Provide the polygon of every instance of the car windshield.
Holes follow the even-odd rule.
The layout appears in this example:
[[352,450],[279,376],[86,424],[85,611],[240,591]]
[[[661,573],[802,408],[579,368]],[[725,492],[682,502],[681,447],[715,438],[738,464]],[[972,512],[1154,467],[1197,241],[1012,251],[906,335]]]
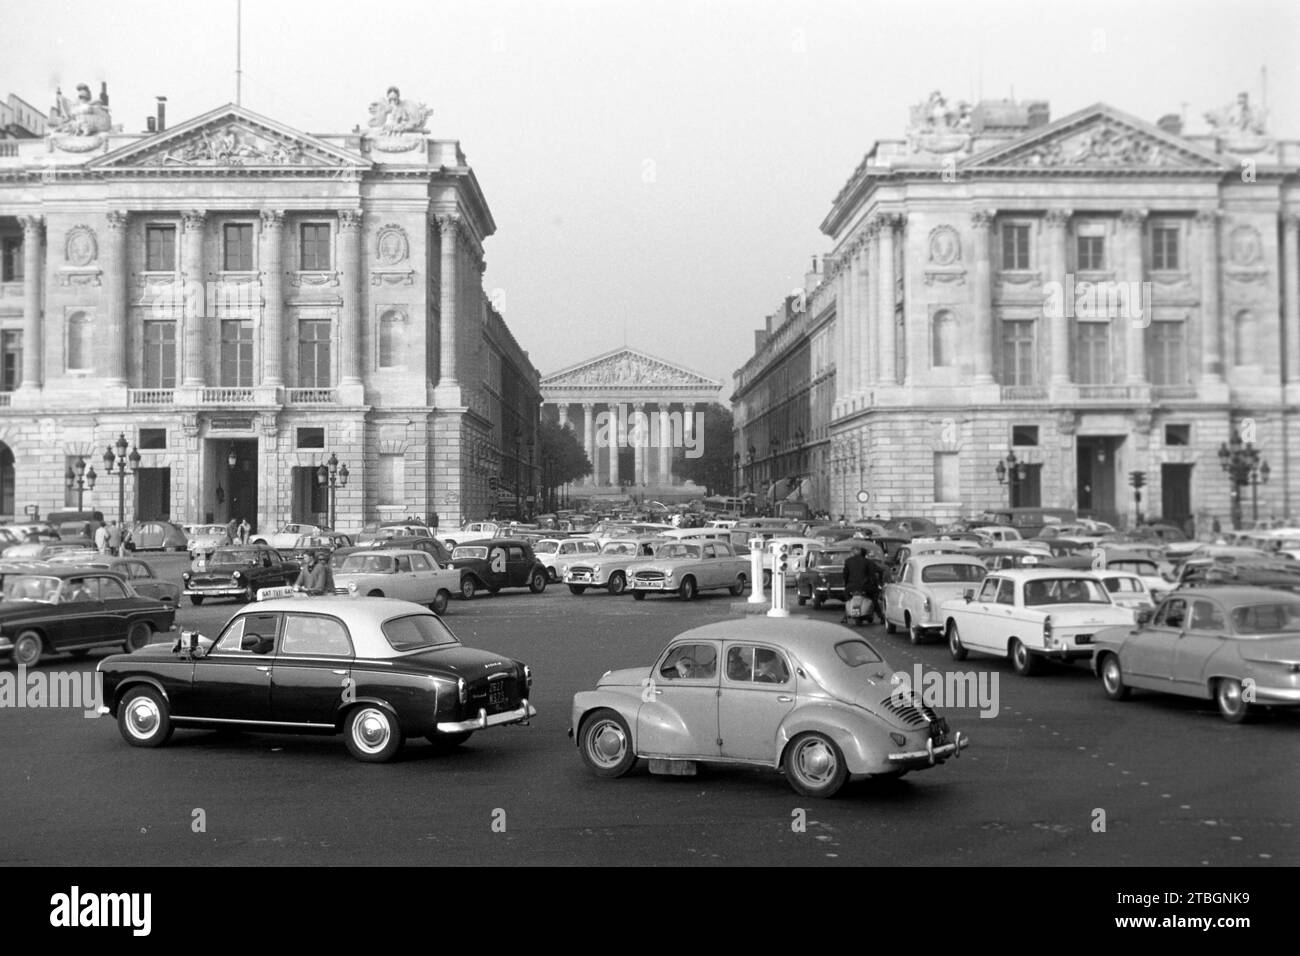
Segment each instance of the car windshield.
[[488,550],[486,546],[462,546],[455,549],[453,553],[453,559],[486,559]]
[[242,566],[247,565],[254,566],[260,564],[263,551],[255,549],[234,550],[230,549],[219,549],[213,553],[209,562],[209,566],[232,565]]
[[542,540],[534,543],[534,552],[538,554],[551,554],[556,553],[559,547],[559,542],[554,540]]
[[1158,576],[1157,566],[1152,562],[1137,560],[1129,560],[1121,559],[1106,561],[1106,567],[1127,571],[1136,575]]
[[937,564],[924,567],[921,572],[921,582],[926,583],[941,583],[976,582],[982,579],[987,572],[983,565],[952,563],[954,564]]
[[662,559],[684,558],[691,559],[700,559],[703,551],[699,545],[678,543],[666,545],[657,552],[656,557]]
[[59,592],[60,579],[56,577],[34,576],[23,575],[6,580],[4,587],[4,601],[32,601],[48,603],[55,603]]
[[624,541],[613,541],[605,544],[601,550],[601,554],[609,555],[636,556],[638,550],[636,542]]
[[1090,603],[1107,604],[1111,603],[1107,593],[1096,581],[1083,578],[1062,578],[1058,579],[1039,579],[1026,582],[1024,589],[1024,602],[1025,606]]
[[200,526],[194,529],[193,535],[223,535],[227,533],[227,527],[223,525],[209,525],[207,526]]
[[339,568],[340,573],[390,573],[393,567],[394,560],[391,556],[374,554],[353,554],[346,557]]
[[835,650],[840,659],[851,667],[856,667],[861,665],[881,662],[882,659],[869,644],[861,640],[849,640],[835,644]]
[[387,620],[381,625],[381,629],[392,648],[399,652],[415,651],[439,646],[458,645],[459,641],[439,618],[432,614],[412,614]]
[[1236,607],[1231,614],[1234,631],[1240,635],[1254,635],[1265,636],[1279,633],[1300,631],[1300,599],[1288,601],[1282,600],[1272,602]]

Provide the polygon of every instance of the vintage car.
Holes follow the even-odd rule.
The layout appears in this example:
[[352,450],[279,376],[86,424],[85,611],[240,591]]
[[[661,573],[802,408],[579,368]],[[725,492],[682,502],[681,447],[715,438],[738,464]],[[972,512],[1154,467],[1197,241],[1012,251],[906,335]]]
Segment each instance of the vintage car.
[[259,589],[293,585],[300,571],[298,564],[284,561],[278,551],[268,547],[249,546],[217,549],[202,569],[182,572],[183,592],[195,606],[201,605],[206,598],[230,598],[253,602]]
[[149,564],[142,560],[130,557],[117,557],[103,554],[81,560],[81,566],[112,570],[127,579],[134,591],[144,597],[155,599],[174,607],[179,605],[182,588],[172,581],[165,581],[159,578]]
[[75,555],[79,557],[87,557],[100,554],[88,538],[69,538],[39,543],[25,543],[13,546],[4,552],[5,560],[46,561],[61,555]]
[[544,591],[547,583],[546,569],[535,557],[529,544],[521,539],[492,538],[466,542],[456,546],[452,553],[452,565],[459,573],[459,594],[462,599],[470,600],[483,588],[493,595],[503,588],[527,588],[537,595]]
[[782,770],[798,794],[830,798],[848,781],[874,776],[896,777],[945,762],[968,746],[969,740],[918,699],[909,686],[892,683],[893,670],[869,642],[829,622],[763,617],[714,623],[686,631],[672,639],[653,665],[605,672],[594,691],[579,692],[573,699],[570,729],[584,763],[597,777],[623,777],[644,757],[652,774],[694,775],[698,763],[752,764]]
[[684,542],[665,543],[650,560],[629,565],[626,572],[629,588],[634,599],[643,601],[648,594],[675,591],[682,600],[693,600],[699,591],[725,589],[733,595],[742,594],[748,582],[751,569],[750,558],[736,555],[728,543],[720,541]]
[[277,548],[286,561],[296,561],[307,555],[315,553],[331,553],[340,548],[349,548],[354,546],[353,538],[349,535],[335,532],[320,532],[315,534],[301,535],[288,547]]
[[292,549],[299,538],[304,535],[318,535],[329,531],[330,529],[308,524],[298,523],[289,523],[282,526],[278,531],[268,534],[259,533],[253,535],[249,538],[248,545],[266,545],[276,549]]
[[1153,615],[1143,614],[1137,625],[1100,631],[1095,635],[1092,665],[1110,699],[1125,700],[1133,687],[1215,701],[1223,718],[1236,723],[1247,718],[1253,705],[1300,707],[1300,595],[1254,587],[1210,587],[1174,592],[1165,598]]
[[612,539],[603,544],[597,554],[582,554],[557,560],[556,572],[574,595],[581,595],[590,587],[603,588],[616,595],[626,590],[628,578],[627,571],[628,567],[654,555],[668,540],[660,537],[632,537]]
[[[1108,568],[1092,571],[1093,575],[1098,578],[1109,593],[1112,601],[1116,604],[1137,611],[1154,609],[1159,598],[1150,588],[1146,579],[1129,571],[1117,570]],[[1161,596],[1168,588],[1167,584],[1160,591]]]
[[875,564],[883,581],[885,574],[885,560],[883,551],[872,541],[865,539],[854,539],[807,551],[795,581],[797,600],[801,606],[811,601],[814,609],[820,609],[825,602],[832,599],[847,602],[848,596],[844,586],[843,564],[850,556],[855,548],[862,548],[866,553],[867,559]]
[[1018,567],[1038,565],[1042,559],[1042,555],[1032,553],[1019,548],[1004,547],[983,548],[970,552],[970,556],[979,558],[988,571],[994,571]]
[[343,734],[351,755],[365,762],[384,762],[396,757],[407,737],[423,736],[440,749],[458,746],[479,729],[528,722],[537,712],[528,702],[532,679],[528,666],[495,653],[464,647],[439,617],[419,605],[390,599],[315,597],[260,601],[235,615],[214,642],[188,632],[174,644],[127,656],[111,656],[98,663],[103,678],[104,712],[115,716],[125,742],[136,747],[161,747],[176,727],[217,729],[235,727],[264,732]]
[[549,581],[554,584],[561,580],[561,562],[569,562],[578,558],[587,558],[600,553],[601,546],[595,538],[586,537],[558,538],[541,538],[534,545],[534,552],[540,562],[546,567]]
[[944,636],[946,621],[940,609],[946,601],[962,598],[966,591],[977,586],[987,574],[987,568],[981,559],[973,554],[924,553],[910,558],[901,568],[896,580],[885,585],[882,594],[884,619],[887,632],[893,634],[900,627],[906,630],[911,644],[919,644],[928,636]]
[[445,613],[452,594],[459,591],[461,573],[453,568],[441,568],[425,552],[413,550],[383,549],[362,549],[349,554],[332,574],[336,591],[344,590],[366,596],[394,598],[428,606],[439,615]]
[[130,548],[136,551],[166,551],[185,552],[188,548],[188,538],[181,525],[166,521],[152,520],[137,523],[132,526],[130,532]]
[[200,524],[191,526],[187,534],[187,548],[192,559],[209,555],[219,547],[228,547],[235,543],[231,541],[227,524]]
[[44,652],[72,652],[80,655],[100,646],[120,646],[129,652],[137,651],[152,642],[154,633],[172,629],[176,607],[139,594],[119,575],[106,569],[66,567],[53,567],[27,574],[5,575],[3,600],[0,604],[0,656],[9,656],[15,665],[34,666]]
[[420,551],[426,554],[440,567],[446,567],[452,565],[452,552],[438,539],[426,535],[424,536],[397,536],[380,540],[374,543],[371,547],[377,550],[413,550]]
[[1135,612],[1114,603],[1100,581],[1092,573],[1052,568],[1021,568],[988,574],[977,591],[971,587],[962,599],[944,602],[940,608],[951,654],[954,660],[964,660],[969,651],[1008,657],[1016,673],[1028,677],[1040,672],[1044,659],[1067,660],[1091,656],[1094,633],[1105,627],[1131,625]]

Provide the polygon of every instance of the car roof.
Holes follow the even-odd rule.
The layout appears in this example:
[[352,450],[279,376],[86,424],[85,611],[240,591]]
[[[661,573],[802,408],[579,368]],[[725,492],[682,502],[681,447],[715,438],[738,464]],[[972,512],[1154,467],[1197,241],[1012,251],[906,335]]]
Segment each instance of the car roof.
[[90,567],[83,565],[63,564],[37,568],[25,569],[14,573],[26,575],[67,578],[68,577],[82,577],[92,574],[106,574],[110,576],[118,577],[111,569],[100,567]]
[[428,608],[415,603],[388,598],[315,596],[307,597],[278,598],[247,605],[238,614],[279,613],[287,612],[324,614],[339,618],[348,628],[357,657],[399,657],[411,652],[399,652],[393,649],[379,629],[383,623],[398,617],[413,615],[436,617]]
[[908,560],[908,563],[924,567],[940,564],[947,564],[962,563],[970,565],[983,567],[983,563],[978,555],[974,552],[952,553],[939,553],[928,552],[911,556]]
[[1282,601],[1286,603],[1300,603],[1300,594],[1273,588],[1236,585],[1211,585],[1181,588],[1167,596],[1191,599],[1203,596],[1210,596],[1216,598],[1226,604],[1243,604],[1263,601],[1270,602]]
[[1031,567],[1006,569],[990,572],[989,577],[1003,577],[1023,581],[1041,579],[1077,578],[1084,579],[1092,579],[1096,576],[1090,571],[1083,571],[1074,569],[1038,565]]
[[831,657],[838,659],[833,650],[834,645],[848,639],[863,638],[838,624],[794,618],[768,618],[764,616],[753,616],[741,619],[733,619],[707,624],[679,633],[672,639],[673,643],[688,640],[756,641],[770,643],[787,648],[801,657],[816,659]]

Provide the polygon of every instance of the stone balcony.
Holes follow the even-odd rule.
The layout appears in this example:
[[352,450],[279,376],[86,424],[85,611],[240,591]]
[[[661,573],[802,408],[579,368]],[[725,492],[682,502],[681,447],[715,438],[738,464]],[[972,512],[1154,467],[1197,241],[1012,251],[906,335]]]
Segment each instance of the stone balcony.
[[144,389],[134,388],[126,390],[128,407],[206,406],[215,407],[261,407],[278,405],[301,406],[331,406],[340,404],[338,390],[332,387],[284,388],[273,386],[249,387],[155,388]]

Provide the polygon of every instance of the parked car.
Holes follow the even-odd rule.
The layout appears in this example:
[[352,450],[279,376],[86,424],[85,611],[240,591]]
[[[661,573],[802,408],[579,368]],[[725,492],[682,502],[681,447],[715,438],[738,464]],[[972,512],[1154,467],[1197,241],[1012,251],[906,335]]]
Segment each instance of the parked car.
[[278,531],[268,534],[261,533],[250,536],[248,544],[252,545],[261,544],[277,549],[292,549],[298,538],[304,535],[315,535],[324,533],[330,530],[319,526],[300,523],[286,523]]
[[181,575],[184,585],[184,593],[196,607],[211,598],[231,598],[252,602],[260,589],[294,585],[299,573],[298,564],[284,561],[278,551],[268,547],[218,548],[207,562],[203,570],[185,571]]
[[752,764],[784,771],[791,786],[802,795],[830,798],[848,781],[874,776],[899,776],[946,762],[970,744],[965,734],[951,731],[945,719],[890,681],[893,670],[870,643],[834,624],[804,620],[757,618],[719,622],[688,630],[671,640],[652,665],[605,672],[594,689],[574,695],[569,733],[575,739],[582,762],[598,777],[625,776],[644,757],[652,774],[694,775],[698,763]]
[[970,556],[979,558],[984,564],[988,571],[992,571],[1027,566],[1037,566],[1042,560],[1043,556],[1017,547],[984,548],[970,552]]
[[560,581],[562,573],[559,569],[561,562],[583,557],[589,557],[600,553],[601,547],[596,538],[586,537],[556,538],[542,538],[534,544],[534,552],[540,562],[546,567],[549,581],[554,584]]
[[298,561],[305,556],[316,553],[331,553],[340,548],[351,548],[354,544],[353,538],[346,534],[326,531],[314,534],[301,535],[287,548],[278,548],[285,560]]
[[54,528],[60,538],[73,537],[90,539],[98,527],[104,524],[104,515],[99,510],[77,510],[75,511],[58,511],[49,513],[46,518],[46,523]]
[[1092,664],[1109,698],[1123,701],[1134,688],[1214,700],[1222,716],[1231,723],[1247,719],[1254,705],[1274,707],[1300,707],[1300,595],[1253,587],[1216,587],[1171,593],[1151,616],[1144,615],[1136,626],[1113,628],[1096,633]]
[[423,551],[388,549],[364,549],[349,554],[333,574],[335,588],[370,597],[394,598],[428,606],[440,615],[446,612],[451,594],[459,591],[460,572],[453,568],[442,569]]
[[986,576],[987,570],[982,560],[976,555],[939,553],[925,553],[910,558],[902,567],[895,581],[887,583],[883,589],[883,615],[888,633],[895,633],[900,626],[907,631],[912,644],[920,644],[928,635],[944,636],[946,619],[941,609],[944,602],[960,598]]
[[231,540],[228,530],[228,526],[224,524],[202,524],[190,526],[187,536],[187,548],[192,559],[202,556],[206,557],[218,548],[230,546],[235,543]]
[[528,722],[537,712],[529,702],[532,680],[528,666],[495,653],[464,647],[441,619],[420,605],[389,599],[314,597],[261,601],[236,614],[214,641],[187,634],[172,647],[101,660],[106,713],[116,716],[123,739],[134,747],[161,747],[176,728],[216,729],[233,726],[268,732],[343,734],[350,754],[365,762],[385,762],[396,757],[408,736],[424,736],[439,749],[462,745],[476,730]]
[[[1158,600],[1148,584],[1146,579],[1129,571],[1117,570],[1108,567],[1093,572],[1109,593],[1113,603],[1137,611],[1154,609]],[[1167,589],[1167,585],[1160,590],[1162,595]]]
[[857,539],[824,546],[818,549],[809,549],[805,554],[802,567],[797,573],[795,582],[797,601],[801,606],[810,600],[814,609],[820,609],[825,602],[832,599],[847,602],[849,598],[844,586],[844,563],[856,548],[862,548],[866,553],[868,560],[875,563],[883,581],[886,572],[883,552],[875,543],[866,539]]
[[1134,612],[1115,604],[1102,584],[1090,573],[1052,568],[1023,568],[988,574],[977,592],[970,588],[962,599],[944,602],[940,608],[952,658],[963,661],[971,651],[1009,658],[1017,675],[1031,676],[1039,672],[1043,661],[1049,658],[1062,661],[1091,656],[1093,635],[1103,627],[1129,625],[1134,619]]
[[107,570],[72,567],[52,567],[31,573],[5,577],[4,598],[0,603],[0,656],[8,655],[16,666],[35,667],[43,653],[66,652],[82,654],[101,646],[120,646],[130,653],[148,646],[156,632],[168,632],[174,624],[175,606],[138,594],[119,575]]
[[134,524],[131,529],[131,545],[135,551],[174,551],[183,552],[188,550],[188,538],[180,525],[165,521],[145,521]]
[[503,588],[528,588],[533,593],[542,594],[547,584],[546,568],[536,559],[528,542],[515,538],[490,538],[459,544],[452,552],[452,564],[460,574],[459,593],[462,599],[470,600],[483,588],[493,595]]
[[5,560],[46,561],[60,555],[71,555],[79,557],[91,557],[100,554],[89,539],[71,537],[40,543],[27,543],[15,545],[4,552]]
[[108,555],[97,555],[82,560],[80,566],[106,569],[116,572],[129,582],[133,590],[142,596],[158,600],[174,608],[179,605],[182,589],[177,583],[160,579],[147,562],[131,557],[119,557]]
[[426,535],[424,536],[395,536],[377,541],[372,547],[378,550],[416,550],[425,553],[440,567],[450,566],[452,562],[452,552],[438,539]]
[[667,538],[630,536],[610,540],[604,543],[597,554],[582,554],[556,559],[556,572],[574,595],[580,595],[592,587],[603,588],[616,595],[626,590],[628,579],[627,569],[632,565],[654,556],[658,550],[669,542]]

